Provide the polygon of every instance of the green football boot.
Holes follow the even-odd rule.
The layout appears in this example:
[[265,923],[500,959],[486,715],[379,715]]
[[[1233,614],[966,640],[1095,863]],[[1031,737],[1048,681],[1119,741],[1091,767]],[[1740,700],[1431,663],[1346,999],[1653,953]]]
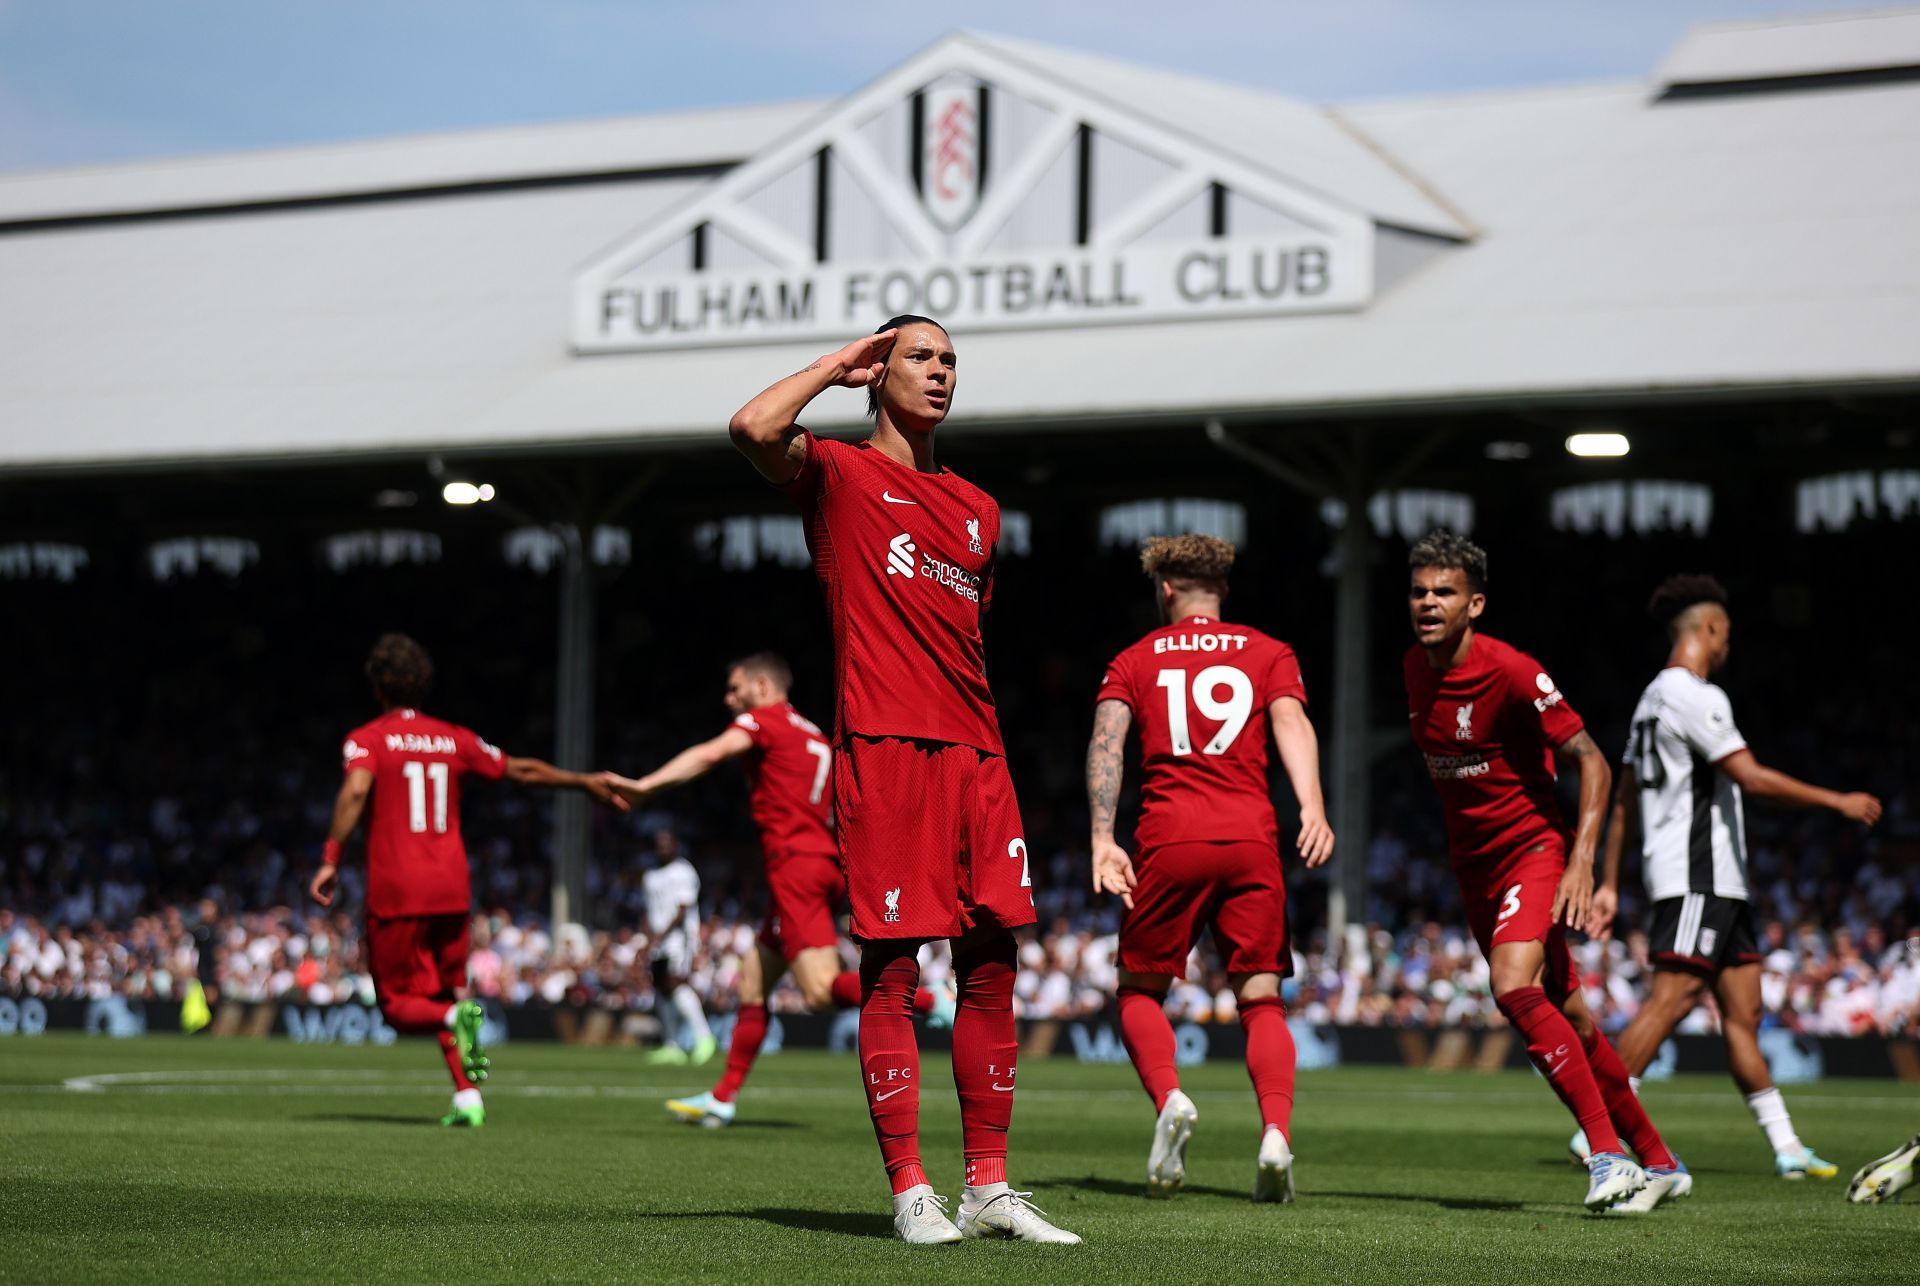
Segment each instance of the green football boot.
[[483,1127],[485,1120],[484,1106],[476,1104],[465,1109],[456,1105],[440,1122],[443,1127],[455,1127],[478,1128]]
[[485,1018],[484,1009],[476,1001],[466,1000],[457,1004],[453,1029],[467,1077],[477,1085],[486,1081],[489,1075],[490,1061],[483,1051],[480,1034]]

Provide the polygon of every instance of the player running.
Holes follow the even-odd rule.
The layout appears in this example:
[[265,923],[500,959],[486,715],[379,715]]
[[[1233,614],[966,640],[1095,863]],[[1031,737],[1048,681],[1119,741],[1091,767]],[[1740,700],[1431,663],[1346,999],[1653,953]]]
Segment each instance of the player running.
[[[1227,966],[1247,1044],[1246,1061],[1263,1120],[1253,1201],[1294,1200],[1290,1127],[1296,1051],[1280,997],[1281,979],[1292,972],[1276,816],[1269,793],[1266,736],[1269,727],[1301,811],[1298,849],[1310,869],[1328,861],[1335,841],[1324,816],[1316,739],[1297,662],[1289,646],[1248,627],[1226,624],[1219,618],[1235,547],[1216,537],[1189,534],[1146,541],[1140,561],[1154,583],[1161,626],[1113,658],[1099,692],[1086,766],[1094,891],[1120,895],[1127,910],[1120,933],[1118,1006],[1124,1043],[1158,1114],[1148,1164],[1148,1197],[1173,1197],[1183,1185],[1186,1146],[1199,1114],[1175,1072],[1175,1038],[1163,1005],[1172,981],[1185,975],[1187,960],[1202,931],[1210,928]],[[1137,714],[1144,774],[1136,866],[1113,836],[1125,740]]]
[[[1609,765],[1554,682],[1536,660],[1475,629],[1486,604],[1486,557],[1476,545],[1446,531],[1434,531],[1411,549],[1409,607],[1416,642],[1404,658],[1412,732],[1442,800],[1452,861],[1472,931],[1488,961],[1496,1005],[1525,1040],[1530,1058],[1594,1142],[1586,1207],[1638,1214],[1691,1191],[1691,1176],[1667,1148],[1631,1088],[1627,1071],[1590,1014],[1574,973],[1564,927],[1584,924],[1593,894],[1593,864],[1610,785]],[[1553,796],[1555,760],[1577,766],[1580,778],[1578,821],[1571,844]],[[1624,1153],[1622,1132],[1640,1158],[1638,1165]]]
[[[668,1111],[691,1123],[720,1128],[734,1121],[737,1095],[752,1068],[769,1028],[768,995],[790,970],[810,1011],[855,1007],[862,1003],[859,973],[841,969],[835,907],[844,901],[845,881],[831,824],[832,748],[824,733],[790,703],[792,671],[782,657],[764,651],[729,665],[724,703],[735,717],[724,733],[687,748],[638,781],[608,773],[606,783],[636,806],[660,792],[693,781],[726,761],[738,759],[746,766],[750,787],[750,812],[760,835],[768,892],[768,910],[758,934],[756,951],[742,960],[737,986],[739,1002],[724,1076],[708,1093],[666,1103]],[[951,1025],[953,1002],[921,988],[914,1003],[936,1025]]]
[[[902,316],[764,390],[735,415],[729,429],[738,448],[800,507],[835,633],[837,766],[833,795],[851,908],[851,932],[861,945],[861,1061],[871,1114],[893,1192],[896,1232],[909,1243],[935,1243],[983,1236],[1077,1244],[1005,1181],[1017,1048],[1012,1006],[1017,954],[1011,929],[1035,922],[1023,829],[985,672],[981,619],[990,600],[1000,512],[992,497],[934,462],[934,432],[950,411],[957,375],[954,345],[942,326],[924,317]],[[962,1119],[966,1182],[954,1222],[923,1171],[918,1143],[919,1059],[912,1019],[922,943],[950,937],[958,992],[953,1063]],[[820,393],[832,387],[866,388],[875,431],[859,445],[816,438],[795,420]]]
[[460,780],[466,773],[538,786],[581,789],[625,812],[626,803],[586,774],[564,771],[538,759],[508,757],[467,729],[426,715],[419,710],[430,689],[434,671],[427,650],[406,635],[386,634],[377,641],[364,667],[382,716],[350,732],[342,747],[345,775],[310,895],[324,908],[333,902],[342,850],[372,798],[367,843],[366,946],[377,1002],[386,1021],[400,1034],[436,1034],[455,1087],[452,1109],[441,1125],[479,1127],[485,1120],[478,1084],[488,1078],[488,1061],[479,1041],[484,1013],[477,1002],[457,998],[466,985],[472,899],[469,868],[459,822]]
[[[1618,1039],[1621,1059],[1636,1078],[1710,985],[1718,1002],[1730,1072],[1775,1154],[1776,1174],[1790,1180],[1835,1178],[1839,1170],[1801,1142],[1758,1045],[1761,960],[1749,899],[1742,792],[1792,807],[1825,808],[1872,827],[1882,814],[1880,801],[1868,793],[1838,793],[1809,785],[1758,763],[1733,719],[1727,694],[1709,680],[1729,656],[1731,623],[1725,588],[1709,576],[1681,575],[1666,580],[1653,594],[1648,612],[1666,628],[1672,646],[1668,662],[1639,698],[1615,796],[1604,878],[1587,929],[1597,937],[1608,933],[1616,910],[1621,854],[1635,813],[1641,819],[1643,875],[1652,907],[1651,950],[1654,972],[1652,993]],[[1577,1134],[1569,1147],[1577,1157],[1587,1151],[1587,1139]]]

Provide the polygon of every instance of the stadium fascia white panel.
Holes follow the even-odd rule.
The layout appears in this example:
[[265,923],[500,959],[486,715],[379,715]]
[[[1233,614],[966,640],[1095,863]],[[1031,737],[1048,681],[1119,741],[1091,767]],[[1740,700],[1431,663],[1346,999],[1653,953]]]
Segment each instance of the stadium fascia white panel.
[[[843,102],[585,267],[574,285],[573,344],[580,354],[831,339],[865,331],[880,317],[906,311],[940,316],[957,332],[1361,310],[1373,296],[1373,222],[1369,215],[1223,153],[1211,152],[1150,119],[1053,80],[965,34],[949,36]],[[1089,226],[1086,163],[1066,189],[1043,181],[1093,138],[1109,140],[1159,163],[1163,171],[1126,194],[1122,207]],[[1152,229],[1184,204],[1223,192],[1257,203],[1297,226],[1275,235],[1156,239]],[[978,113],[967,105],[973,93],[1037,108],[1044,119],[1013,156],[994,155],[986,173]],[[852,201],[906,253],[824,246],[817,226],[836,201]],[[1080,202],[1078,240],[1007,251],[992,246],[1009,221],[1040,206],[1048,223],[1074,229],[1075,213],[1065,200]],[[748,203],[764,187],[807,168],[808,210],[784,227]],[[766,262],[746,270],[708,271],[696,247],[716,229]],[[902,139],[906,165],[890,165],[868,139],[877,121],[892,115],[915,131]],[[915,181],[914,148],[939,167],[942,150],[953,168]],[[687,253],[685,271],[658,271],[656,264],[679,247]]]

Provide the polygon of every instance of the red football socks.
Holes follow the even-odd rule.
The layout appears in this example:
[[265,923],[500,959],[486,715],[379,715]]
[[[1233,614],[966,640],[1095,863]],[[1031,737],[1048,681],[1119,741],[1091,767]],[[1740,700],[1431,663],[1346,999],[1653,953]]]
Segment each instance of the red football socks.
[[438,1033],[438,1039],[444,1058],[453,1080],[456,1092],[477,1088],[467,1075],[457,1041],[452,1032],[443,1027]]
[[[831,986],[831,994],[834,1005],[842,1009],[859,1007],[862,1003],[862,994],[859,974],[854,971],[844,971],[834,977]],[[934,1008],[935,998],[932,991],[925,989],[919,989],[914,992],[913,1004],[916,1014],[929,1012]]]
[[954,963],[958,992],[953,1034],[953,1073],[961,1111],[966,1184],[971,1187],[1006,1181],[1007,1138],[1013,1109],[1017,1052],[1017,1040],[1013,1004],[1017,949],[1011,934],[1000,933],[981,943],[973,944]]
[[1179,1086],[1176,1070],[1176,1043],[1171,1025],[1165,1014],[1163,996],[1142,988],[1121,986],[1117,993],[1120,1024],[1123,1043],[1157,1112],[1164,1106],[1167,1096]]
[[1239,1019],[1246,1036],[1246,1063],[1258,1101],[1264,1126],[1276,1126],[1291,1139],[1290,1118],[1294,1096],[1296,1053],[1282,1001],[1277,996],[1240,1002]]
[[1540,986],[1513,989],[1494,998],[1499,1009],[1526,1040],[1529,1056],[1581,1125],[1594,1153],[1623,1151],[1600,1090],[1586,1056],[1586,1050],[1572,1026]]
[[830,988],[833,1003],[837,1008],[844,1009],[860,1007],[864,1001],[860,977],[858,971],[846,970],[836,975],[832,981]]
[[422,996],[408,995],[380,997],[379,1007],[381,1014],[395,1031],[402,1034],[426,1034],[446,1030],[446,1014],[453,1001],[445,999],[437,1000]]
[[895,1195],[926,1181],[917,1142],[919,1057],[913,1022],[913,996],[919,977],[916,942],[870,942],[863,948],[860,973],[863,995],[859,1033],[859,1047],[865,1090],[882,1157]]
[[741,1005],[736,1014],[724,1075],[712,1090],[713,1097],[720,1102],[733,1102],[753,1065],[767,1033],[769,1022],[768,1010],[765,1004]]
[[1584,1042],[1589,1064],[1617,1131],[1624,1136],[1644,1165],[1672,1168],[1677,1164],[1632,1088],[1626,1066],[1604,1034],[1596,1026]]

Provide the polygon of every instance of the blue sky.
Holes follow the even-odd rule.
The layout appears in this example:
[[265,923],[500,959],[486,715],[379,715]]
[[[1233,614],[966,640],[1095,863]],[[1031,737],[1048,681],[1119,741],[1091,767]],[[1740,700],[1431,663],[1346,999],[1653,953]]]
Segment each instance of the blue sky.
[[0,0],[0,172],[506,124],[843,95],[956,26],[1021,36],[1285,92],[1319,101],[1645,75],[1693,22],[1858,9],[1860,0],[1187,0],[981,0],[977,3],[830,3],[808,0],[321,0]]

